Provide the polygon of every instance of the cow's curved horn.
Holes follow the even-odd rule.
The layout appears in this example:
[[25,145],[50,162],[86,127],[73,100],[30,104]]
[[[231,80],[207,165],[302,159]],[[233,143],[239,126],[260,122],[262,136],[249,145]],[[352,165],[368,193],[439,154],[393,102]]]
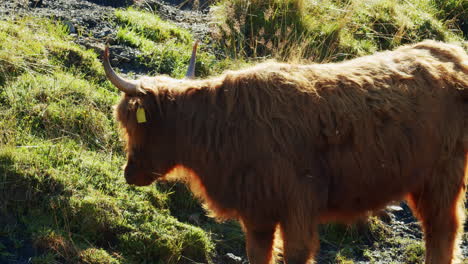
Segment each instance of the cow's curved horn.
[[139,82],[137,81],[127,80],[117,75],[113,69],[112,68],[109,59],[109,47],[106,45],[104,53],[104,60],[103,62],[105,73],[110,82],[115,86],[121,91],[122,91],[128,95],[135,95],[144,93],[144,89],[143,91],[139,86]]
[[192,53],[189,65],[185,78],[189,79],[193,79],[195,76],[195,70],[196,56],[198,44],[198,40],[194,43]]

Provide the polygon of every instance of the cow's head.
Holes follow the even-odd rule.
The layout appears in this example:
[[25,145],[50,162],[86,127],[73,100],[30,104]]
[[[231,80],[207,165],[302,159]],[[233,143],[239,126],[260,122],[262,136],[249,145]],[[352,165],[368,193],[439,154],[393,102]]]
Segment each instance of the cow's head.
[[[157,87],[164,83],[173,83],[177,81],[167,77],[147,77],[137,80],[127,80],[117,75],[112,68],[109,61],[109,50],[107,46],[104,53],[104,67],[106,75],[110,82],[125,94],[117,107],[116,112],[117,118],[125,133],[126,139],[127,163],[125,167],[125,176],[127,183],[142,186],[149,185],[159,177],[168,173],[176,164],[175,158],[176,156],[174,128],[171,127],[162,115],[160,97],[164,91],[160,91],[153,89],[149,89],[145,83],[157,83]],[[186,78],[193,78],[194,74],[197,43],[195,43]]]

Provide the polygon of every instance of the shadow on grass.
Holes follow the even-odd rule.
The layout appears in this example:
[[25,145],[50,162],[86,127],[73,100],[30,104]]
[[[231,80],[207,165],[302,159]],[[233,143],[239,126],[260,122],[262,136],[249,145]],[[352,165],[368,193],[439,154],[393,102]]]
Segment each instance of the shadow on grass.
[[31,218],[33,211],[42,210],[48,199],[58,195],[66,197],[72,194],[67,192],[62,184],[50,177],[46,177],[41,180],[35,175],[28,175],[19,173],[16,169],[15,162],[12,156],[8,155],[0,155],[0,263],[30,263],[30,259],[41,254],[40,250],[35,247],[30,229]]
[[[233,220],[220,223],[212,218],[207,216],[207,212],[203,208],[201,202],[194,197],[187,186],[181,183],[158,183],[158,189],[163,192],[169,193],[169,200],[168,205],[172,215],[182,222],[197,226],[210,233],[216,244],[216,255],[221,259],[219,263],[223,263],[222,259],[226,254],[231,253],[246,260],[245,241],[244,234],[238,222]],[[214,263],[218,263],[216,259]]]

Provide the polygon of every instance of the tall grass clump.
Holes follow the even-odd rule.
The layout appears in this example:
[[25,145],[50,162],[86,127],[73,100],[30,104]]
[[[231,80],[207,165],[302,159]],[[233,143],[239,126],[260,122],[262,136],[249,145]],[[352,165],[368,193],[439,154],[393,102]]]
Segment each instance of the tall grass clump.
[[255,0],[251,1],[247,0],[236,0],[232,1],[222,1],[213,8],[213,16],[217,25],[215,29],[214,37],[224,49],[227,54],[234,58],[251,57],[275,56],[276,58],[285,59],[296,55],[301,56],[308,56],[314,52],[312,49],[313,36],[310,17],[307,13],[307,1],[303,0],[288,0],[284,1],[272,0]]
[[400,45],[419,41],[425,39],[434,39],[444,41],[458,41],[462,40],[461,33],[449,29],[450,21],[442,21],[437,18],[437,9],[427,1],[396,1],[386,0],[364,1],[353,0],[347,1],[321,1],[289,0],[285,1],[275,0],[262,1],[258,0],[236,0],[230,1],[224,0],[217,4],[213,10],[214,38],[220,48],[233,57],[271,57],[284,61],[306,59],[320,62],[325,61],[334,61],[367,54],[384,49],[392,49]]
[[462,0],[432,0],[434,6],[438,11],[437,16],[443,20],[447,20],[452,22],[454,22],[450,24],[455,30],[460,29],[462,32],[466,40],[468,37],[468,1]]

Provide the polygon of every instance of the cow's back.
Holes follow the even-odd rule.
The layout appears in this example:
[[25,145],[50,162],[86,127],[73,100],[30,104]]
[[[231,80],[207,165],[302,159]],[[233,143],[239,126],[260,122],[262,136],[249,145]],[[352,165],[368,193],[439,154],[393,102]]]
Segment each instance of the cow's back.
[[433,168],[441,159],[448,158],[457,146],[463,143],[466,105],[459,97],[459,90],[467,87],[460,87],[466,79],[466,73],[462,70],[460,61],[452,61],[446,54],[439,58],[424,46],[420,48],[403,48],[396,51],[381,53],[341,63],[305,66],[281,64],[265,64],[249,71],[228,74],[222,90],[223,105],[228,109],[227,118],[232,134],[243,138],[237,139],[253,151],[243,156],[247,159],[266,156],[271,152],[282,155],[293,163],[298,173],[317,166],[328,186],[320,186],[328,189],[328,205],[331,209],[356,211],[379,207],[389,200],[397,199],[424,181],[432,172]]

